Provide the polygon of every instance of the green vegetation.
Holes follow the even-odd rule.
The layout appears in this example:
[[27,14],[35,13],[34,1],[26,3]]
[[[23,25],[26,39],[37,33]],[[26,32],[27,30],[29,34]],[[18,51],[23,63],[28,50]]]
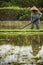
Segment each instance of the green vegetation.
[[39,7],[43,7],[43,0],[0,0],[0,5],[1,7],[10,6],[15,6],[13,5],[23,7],[27,7],[35,5]]
[[24,10],[29,9],[30,11],[30,7],[23,7],[25,8],[16,6],[11,6],[9,7],[0,7],[0,11],[2,9],[3,10],[7,9],[8,10]]
[[40,32],[38,33],[43,32],[43,29],[38,29],[40,30],[35,29],[37,30],[33,29],[34,30],[30,29],[20,29],[22,30],[18,29],[0,29],[0,32]]
[[[0,13],[1,17],[0,15],[0,20],[29,20],[30,18],[31,12],[29,6],[28,8],[24,8],[20,7],[22,8],[15,6],[13,7],[6,7],[0,8]],[[4,15],[2,15],[3,12]]]
[[43,34],[43,30],[39,29],[41,30],[37,30],[33,29],[35,30],[27,29],[21,29],[23,30],[17,29],[0,29],[0,37],[2,35],[9,36],[22,35],[42,35]]
[[36,37],[36,40],[39,36],[41,43],[43,43],[42,39],[43,41],[43,30],[32,30],[24,29],[26,30],[13,29],[0,29],[0,45],[5,44],[10,44],[14,45],[18,46],[16,45],[21,46],[26,45],[27,46],[31,44],[31,40],[35,38],[33,37]]

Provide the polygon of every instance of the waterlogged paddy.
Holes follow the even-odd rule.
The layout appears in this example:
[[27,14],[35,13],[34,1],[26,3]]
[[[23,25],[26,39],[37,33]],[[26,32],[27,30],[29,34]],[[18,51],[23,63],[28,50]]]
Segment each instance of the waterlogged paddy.
[[[3,44],[3,45],[0,45],[0,65],[43,65],[43,46],[41,46],[41,48],[39,46],[38,49],[35,50],[36,51],[38,50],[38,53],[36,55],[34,55],[34,50],[33,50],[32,45],[29,45],[29,46],[13,46],[9,44],[9,45],[5,45]],[[39,50],[38,50],[39,49]]]

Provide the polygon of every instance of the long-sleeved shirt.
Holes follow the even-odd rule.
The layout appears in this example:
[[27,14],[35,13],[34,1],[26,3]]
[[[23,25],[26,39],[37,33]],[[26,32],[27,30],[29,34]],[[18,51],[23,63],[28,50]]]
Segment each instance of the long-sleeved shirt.
[[32,22],[37,19],[39,19],[33,23],[37,24],[40,23],[40,18],[42,15],[42,13],[41,12],[37,12],[39,13],[35,15],[31,14],[31,22]]

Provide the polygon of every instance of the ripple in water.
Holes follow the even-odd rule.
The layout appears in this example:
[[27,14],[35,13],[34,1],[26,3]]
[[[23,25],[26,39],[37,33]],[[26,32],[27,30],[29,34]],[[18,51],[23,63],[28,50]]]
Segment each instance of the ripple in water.
[[31,65],[36,65],[38,63],[43,62],[43,45],[42,47],[38,54],[35,56],[33,54],[32,46],[31,45],[29,46],[18,46],[6,45],[1,45],[0,48],[0,65],[9,65],[8,63],[10,63],[10,65],[11,65],[12,64],[13,65],[13,63],[19,63],[24,65],[28,65],[26,64]]

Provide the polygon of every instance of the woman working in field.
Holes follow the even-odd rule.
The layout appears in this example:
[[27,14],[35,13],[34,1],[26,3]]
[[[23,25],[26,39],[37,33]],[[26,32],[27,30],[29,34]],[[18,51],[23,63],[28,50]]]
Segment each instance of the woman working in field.
[[[35,24],[36,26],[36,28],[39,29],[40,27],[39,26],[40,22],[40,18],[42,15],[42,14],[38,9],[37,7],[33,6],[31,9],[31,20],[32,24],[31,29],[35,28],[34,27]],[[37,19],[37,20],[36,21],[36,19]],[[34,22],[33,23],[33,21],[34,21]]]

